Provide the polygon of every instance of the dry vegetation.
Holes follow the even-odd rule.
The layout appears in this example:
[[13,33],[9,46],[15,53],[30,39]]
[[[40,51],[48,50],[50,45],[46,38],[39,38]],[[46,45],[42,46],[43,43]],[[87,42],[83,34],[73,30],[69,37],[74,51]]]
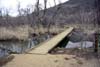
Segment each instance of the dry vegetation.
[[0,30],[0,39],[4,40],[7,39],[19,39],[24,40],[22,39],[27,39],[29,35],[28,28],[29,27],[17,27],[13,28],[9,27],[1,27]]
[[[27,40],[33,33],[37,35],[42,34],[44,34],[48,32],[47,28],[40,27],[39,29],[37,28],[35,29],[27,25],[24,25],[25,26],[10,27],[12,26],[8,27],[0,27],[0,40],[7,40],[12,39],[23,40]],[[58,28],[52,27],[49,32],[50,33],[59,33],[65,29],[61,28],[56,27]]]

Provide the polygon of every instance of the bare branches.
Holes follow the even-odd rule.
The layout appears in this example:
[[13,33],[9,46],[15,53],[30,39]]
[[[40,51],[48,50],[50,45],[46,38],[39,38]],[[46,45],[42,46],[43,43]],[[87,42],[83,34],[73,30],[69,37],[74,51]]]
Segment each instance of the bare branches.
[[34,10],[36,14],[37,18],[39,15],[40,8],[39,3],[41,1],[37,0],[37,2],[35,6],[35,10]]
[[10,24],[10,20],[9,17],[10,19],[9,11],[11,10],[6,9],[5,12],[5,19],[6,25],[9,25]]
[[0,20],[2,17],[2,9],[0,9]]
[[[55,22],[53,22],[57,19],[54,18],[58,15],[57,14],[61,8],[61,5],[57,5],[56,7],[56,0],[54,0],[55,8],[55,10],[53,14],[51,19],[53,20],[49,22],[51,23],[48,23],[48,29],[52,26],[50,25],[55,25]],[[60,0],[59,1],[60,3]]]
[[47,5],[47,0],[44,0],[44,7],[43,14],[41,18],[43,19],[41,19],[42,25],[44,28],[46,24],[46,17]]
[[17,8],[19,16],[21,16],[22,15],[21,10],[21,5],[19,1],[17,7]]

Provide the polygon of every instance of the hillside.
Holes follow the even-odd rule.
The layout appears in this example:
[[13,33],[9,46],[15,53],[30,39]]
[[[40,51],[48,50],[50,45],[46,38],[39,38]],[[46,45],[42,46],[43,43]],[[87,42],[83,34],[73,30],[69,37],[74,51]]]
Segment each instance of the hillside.
[[[90,22],[94,22],[93,19],[93,11],[94,7],[95,3],[94,5],[95,1],[94,3],[95,0],[68,0],[70,1],[61,4],[55,7],[49,8],[47,11],[47,15],[48,17],[52,16],[55,12],[58,7],[60,9],[57,11],[57,15],[55,17],[55,22],[59,22],[62,23],[60,22],[65,23],[78,23],[85,22],[83,23],[87,22],[85,23]],[[89,18],[89,22],[88,20]]]
[[[46,11],[46,16],[45,20],[46,18],[45,22],[42,22],[46,25],[49,24],[51,22],[54,24],[67,24],[72,23],[70,24],[75,23],[79,23],[77,24],[83,23],[87,23],[91,24],[89,23],[94,23],[94,11],[93,13],[94,9],[94,5],[95,1],[94,3],[95,0],[70,0],[64,3],[60,3],[62,4],[57,5],[54,7],[48,8]],[[7,16],[3,18],[1,16],[0,19],[0,25],[3,26],[7,26],[11,25],[14,26],[18,25],[22,25],[26,24],[34,26],[35,25],[39,23],[37,23],[36,12],[32,12],[34,13],[22,16],[16,17],[11,17]],[[39,14],[41,16],[43,14],[43,10],[41,10]],[[41,18],[42,20],[44,19],[42,18]]]

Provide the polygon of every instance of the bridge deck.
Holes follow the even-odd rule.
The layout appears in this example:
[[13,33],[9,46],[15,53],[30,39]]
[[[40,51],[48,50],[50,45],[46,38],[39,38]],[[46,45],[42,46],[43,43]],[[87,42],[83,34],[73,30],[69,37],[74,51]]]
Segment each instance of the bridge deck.
[[34,54],[46,54],[53,48],[60,42],[62,41],[60,40],[63,40],[73,29],[73,27],[71,27],[69,28],[63,32],[52,38],[46,42],[42,43],[40,46],[30,51],[29,53]]

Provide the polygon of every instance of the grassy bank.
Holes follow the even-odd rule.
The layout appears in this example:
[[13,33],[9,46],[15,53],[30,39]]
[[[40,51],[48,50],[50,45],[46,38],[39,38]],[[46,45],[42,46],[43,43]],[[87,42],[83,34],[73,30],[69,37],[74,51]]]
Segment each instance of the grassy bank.
[[[20,25],[22,26],[10,27],[0,27],[0,40],[8,40],[12,39],[15,40],[13,39],[22,40],[27,40],[32,34],[36,34],[38,37],[38,35],[48,33],[48,28],[44,28],[40,26],[39,28],[35,27],[34,28],[27,25]],[[60,28],[53,26],[49,29],[49,33],[58,33],[62,31],[63,30],[65,29],[61,28]]]

